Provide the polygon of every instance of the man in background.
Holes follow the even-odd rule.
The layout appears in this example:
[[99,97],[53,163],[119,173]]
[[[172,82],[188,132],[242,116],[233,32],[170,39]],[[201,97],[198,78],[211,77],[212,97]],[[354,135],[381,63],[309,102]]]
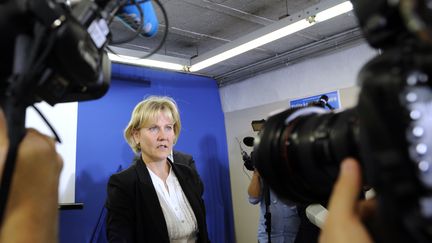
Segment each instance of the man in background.
[[[294,203],[282,202],[269,188],[269,204],[268,209],[271,214],[271,230],[270,235],[272,243],[294,243],[300,223],[300,219],[297,212],[297,208]],[[258,171],[255,169],[250,183],[248,188],[249,202],[252,204],[256,204],[260,203],[260,216],[258,228],[258,243],[265,243],[269,242],[268,238],[268,234],[266,231],[266,221],[265,217],[266,211],[266,198],[263,181],[262,181]]]

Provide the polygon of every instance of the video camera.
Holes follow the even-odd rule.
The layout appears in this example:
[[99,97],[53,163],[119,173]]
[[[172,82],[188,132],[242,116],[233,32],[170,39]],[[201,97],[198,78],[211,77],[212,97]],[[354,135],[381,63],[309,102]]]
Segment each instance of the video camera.
[[[326,108],[330,110],[334,110],[334,107],[330,105],[328,101],[329,99],[327,95],[322,95],[316,100],[314,100],[306,104],[306,106],[311,107],[320,107],[324,109]],[[254,171],[255,170],[255,166],[252,159],[253,155],[253,150],[250,154],[248,154],[243,150],[241,146],[240,147],[241,153],[245,168],[250,171]],[[251,122],[251,126],[253,131],[258,133],[259,134],[263,128],[263,127],[266,122],[265,118],[260,120],[254,120]],[[243,138],[243,144],[247,146],[248,147],[253,147],[255,138],[253,137],[248,136]]]
[[[249,154],[245,151],[243,149],[240,143],[240,147],[243,163],[244,161],[244,166],[247,170],[252,171],[256,170],[255,169],[254,164],[252,160],[253,155],[253,151]],[[253,120],[251,123],[252,128],[254,132],[260,132],[266,120],[262,119],[260,120]],[[254,145],[254,137],[247,136],[249,137],[243,137],[243,144],[247,146],[248,147],[253,147]]]
[[379,228],[372,227],[371,232],[376,242],[431,242],[432,236],[432,93],[430,76],[432,78],[432,18],[431,1],[421,0],[379,1],[352,1],[354,10],[366,39],[372,47],[381,49],[382,53],[368,62],[359,73],[358,78],[361,89],[357,106],[341,112],[329,112],[319,107],[292,108],[268,118],[254,145],[253,157],[254,165],[276,194],[283,198],[305,205],[316,203],[326,205],[337,177],[340,162],[347,157],[354,157],[361,161],[365,184],[374,188],[377,194],[378,208],[377,224]]
[[63,2],[59,2],[52,0],[12,0],[2,1],[0,9],[0,28],[4,34],[1,39],[2,49],[5,53],[1,57],[1,62],[4,67],[0,74],[0,91],[2,95],[2,104],[5,110],[5,103],[12,98],[27,106],[35,102],[44,100],[53,105],[57,103],[72,101],[79,101],[99,98],[108,90],[110,79],[110,63],[105,50],[106,45],[110,37],[110,32],[108,27],[109,15],[113,6],[107,1],[96,2],[83,0],[77,3],[72,7]]
[[[31,106],[36,102],[45,101],[51,105],[64,102],[91,100],[102,97],[107,91],[109,87],[111,74],[111,64],[106,51],[108,43],[113,44],[127,42],[145,32],[143,23],[150,20],[157,25],[149,0],[39,0],[0,0],[0,30],[2,34],[0,45],[2,49],[0,76],[0,105],[7,118],[9,142],[9,149],[0,185],[0,225],[3,217],[14,169],[17,150],[20,143],[25,134],[25,114],[27,106]],[[135,35],[115,43],[111,39],[109,25],[119,11],[124,15],[132,10],[135,15],[136,25]],[[161,47],[166,37],[168,25],[165,11],[159,1],[155,0],[163,13],[166,23],[164,36],[157,49]],[[153,32],[157,31],[157,26],[153,26]],[[42,117],[53,131],[51,125]],[[158,50],[153,50],[148,56]],[[129,9],[122,9],[125,5]],[[147,13],[144,19],[144,12]]]
[[[8,126],[9,147],[0,185],[0,224],[2,222],[14,171],[18,147],[26,132],[25,127],[25,120],[26,108],[41,100],[53,105],[61,102],[78,101],[100,98],[108,89],[111,75],[110,64],[105,48],[110,36],[108,25],[112,12],[116,10],[114,1],[95,1],[83,0],[77,3],[73,7],[63,1],[47,0],[0,0],[0,23],[2,55],[0,57],[2,68],[0,72],[0,105],[5,115]],[[54,130],[54,134],[59,140]]]

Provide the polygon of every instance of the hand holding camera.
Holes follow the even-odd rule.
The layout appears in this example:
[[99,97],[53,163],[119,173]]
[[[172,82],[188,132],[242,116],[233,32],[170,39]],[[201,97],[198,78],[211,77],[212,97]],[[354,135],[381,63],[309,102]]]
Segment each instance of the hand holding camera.
[[[53,243],[57,241],[58,215],[58,188],[59,178],[62,166],[62,159],[56,151],[54,139],[48,137],[40,133],[33,129],[29,129],[19,147],[17,158],[8,201],[6,206],[5,217],[0,232],[0,242],[11,242],[9,243],[21,242]],[[7,152],[9,144],[7,133],[7,127],[5,118],[3,113],[0,109],[0,172],[3,172]],[[25,234],[21,231],[26,228]]]
[[[365,213],[365,210],[360,209],[361,206],[357,196],[360,194],[362,184],[361,179],[361,170],[357,160],[349,158],[342,162],[339,176],[335,184],[329,204],[327,218],[320,235],[320,243],[344,243],[348,242],[355,243],[373,243],[372,238],[361,220]],[[344,225],[344,230],[340,229],[340,225]]]

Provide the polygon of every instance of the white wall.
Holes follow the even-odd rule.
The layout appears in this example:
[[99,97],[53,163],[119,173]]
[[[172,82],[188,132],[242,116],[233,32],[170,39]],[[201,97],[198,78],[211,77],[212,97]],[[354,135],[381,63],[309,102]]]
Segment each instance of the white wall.
[[[309,96],[336,90],[340,91],[341,104],[343,108],[354,106],[357,100],[358,88],[356,84],[356,75],[365,62],[377,53],[364,44],[322,56],[300,63],[227,86],[220,89],[221,101],[225,115],[225,121],[230,168],[231,187],[232,193],[236,242],[241,243],[257,242],[256,236],[259,212],[259,207],[250,205],[247,200],[247,190],[250,180],[250,172],[244,170],[237,137],[241,141],[246,136],[252,136],[251,121],[266,118],[269,112],[279,109],[288,108],[291,99]],[[245,148],[243,144],[244,149],[250,152],[252,148]]]
[[[75,180],[76,158],[77,129],[78,109],[78,102],[74,102],[58,104],[53,107],[45,102],[34,104],[45,116],[53,127],[63,143],[56,143],[56,148],[58,152],[62,157],[63,161],[63,166],[60,177],[59,190],[59,204],[70,204],[75,203]],[[54,138],[54,135],[47,125],[33,108],[29,107],[26,114],[26,128],[34,128],[42,133]]]
[[271,103],[293,98],[309,96],[334,90],[344,88],[351,87],[356,85],[356,75],[364,63],[377,53],[376,51],[365,44],[361,44],[356,46],[330,54],[312,59],[281,69],[267,73],[230,85],[220,88],[220,93],[223,111],[229,112]]

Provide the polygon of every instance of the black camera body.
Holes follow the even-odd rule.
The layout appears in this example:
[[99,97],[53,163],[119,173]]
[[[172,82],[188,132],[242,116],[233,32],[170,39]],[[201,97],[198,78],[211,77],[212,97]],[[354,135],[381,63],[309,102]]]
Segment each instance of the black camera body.
[[1,58],[1,62],[5,67],[0,74],[0,92],[4,98],[2,103],[11,98],[17,99],[17,102],[24,102],[28,105],[43,100],[52,105],[63,102],[88,100],[98,98],[105,94],[109,86],[111,72],[109,59],[104,49],[108,41],[109,35],[109,30],[105,19],[107,15],[101,7],[92,1],[84,0],[72,8],[53,0],[12,0],[0,2],[0,28],[2,32],[9,33],[0,39],[5,53]]
[[112,13],[116,11],[116,6],[120,4],[121,0],[100,0],[96,2],[88,0],[83,0],[71,7],[61,0],[0,0],[0,29],[3,34],[0,40],[0,44],[2,48],[0,76],[0,105],[6,117],[8,126],[9,147],[0,183],[0,227],[2,222],[12,179],[18,147],[26,132],[25,127],[25,118],[26,108],[40,101],[45,101],[51,105],[63,102],[81,101],[99,98],[107,92],[110,83],[111,67],[105,48],[110,37],[108,23]]
[[358,81],[361,88],[357,106],[341,112],[327,112],[317,107],[295,108],[284,111],[269,118],[255,143],[253,160],[257,169],[272,189],[282,198],[289,199],[300,204],[318,203],[326,205],[337,176],[340,162],[347,157],[353,157],[360,160],[363,171],[365,185],[373,187],[377,193],[377,199],[379,207],[377,221],[380,227],[371,229],[376,242],[430,242],[432,238],[432,104],[432,43],[429,37],[432,11],[426,7],[426,1],[381,1],[353,1],[354,8],[367,41],[375,48],[381,48],[382,54],[372,59],[363,67],[358,76]]

